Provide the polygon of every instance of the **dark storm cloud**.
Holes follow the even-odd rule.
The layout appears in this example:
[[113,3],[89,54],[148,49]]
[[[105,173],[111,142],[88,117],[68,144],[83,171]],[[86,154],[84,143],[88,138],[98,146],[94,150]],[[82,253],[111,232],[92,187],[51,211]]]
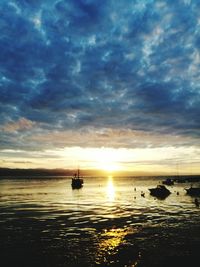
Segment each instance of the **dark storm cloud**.
[[115,1],[79,0],[75,1],[53,0],[40,1],[22,0],[8,1],[2,0],[0,6],[0,88],[1,92],[0,105],[4,147],[12,146],[18,136],[27,131],[24,127],[17,126],[13,135],[9,132],[6,140],[6,129],[23,118],[34,123],[34,127],[29,130],[29,134],[37,135],[43,131],[61,131],[91,127],[100,128],[127,129],[150,132],[158,132],[199,137],[200,120],[199,96],[200,58],[199,50],[200,36],[200,6],[199,1],[155,1],[123,0]]

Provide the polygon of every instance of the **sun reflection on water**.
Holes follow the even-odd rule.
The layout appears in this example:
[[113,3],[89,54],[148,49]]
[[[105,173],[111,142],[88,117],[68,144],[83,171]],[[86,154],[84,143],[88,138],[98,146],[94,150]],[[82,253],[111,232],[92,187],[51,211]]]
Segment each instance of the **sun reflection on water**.
[[[128,228],[124,229],[120,228],[114,228],[107,230],[106,228],[103,233],[100,234],[99,239],[99,243],[96,258],[96,264],[100,264],[102,265],[103,263],[108,264],[106,263],[112,264],[117,263],[118,256],[117,255],[119,252],[121,247],[126,244],[126,240],[125,239],[126,235],[131,234],[133,234],[133,229]],[[136,258],[129,266],[136,267],[138,258],[137,260]]]
[[96,259],[96,263],[102,264],[104,262],[110,261],[109,257],[111,257],[117,253],[117,247],[122,243],[126,233],[123,229],[116,229],[106,230],[106,228],[102,234],[101,232],[99,243]]
[[107,191],[106,191],[109,202],[113,202],[115,198],[115,189],[113,181],[113,177],[111,176],[108,177],[107,187]]
[[105,230],[103,234],[100,236],[104,238],[100,244],[100,250],[111,251],[117,247],[118,246],[119,246],[123,239],[126,235],[127,233],[122,229],[113,229],[109,230]]

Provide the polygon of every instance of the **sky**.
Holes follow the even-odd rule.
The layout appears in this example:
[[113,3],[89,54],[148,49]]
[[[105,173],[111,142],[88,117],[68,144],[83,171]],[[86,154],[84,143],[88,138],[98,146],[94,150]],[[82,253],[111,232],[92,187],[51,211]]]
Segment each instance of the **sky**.
[[103,169],[109,171],[129,170],[134,172],[177,173],[200,174],[200,2],[196,0],[103,0],[0,0],[0,166],[12,168],[61,168],[74,169],[78,166],[82,169]]

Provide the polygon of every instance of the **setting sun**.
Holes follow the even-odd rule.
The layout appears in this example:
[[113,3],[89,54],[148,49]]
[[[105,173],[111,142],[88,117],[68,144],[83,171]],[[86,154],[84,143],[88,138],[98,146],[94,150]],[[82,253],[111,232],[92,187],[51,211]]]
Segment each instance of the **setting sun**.
[[96,162],[97,168],[108,172],[118,171],[121,169],[119,159],[119,154],[116,153],[116,150],[107,148],[103,148],[99,150],[94,154],[94,160],[96,160]]
[[99,164],[99,169],[109,172],[117,171],[120,170],[120,166],[115,162],[110,161],[112,160],[105,160],[107,159],[99,161],[98,166]]

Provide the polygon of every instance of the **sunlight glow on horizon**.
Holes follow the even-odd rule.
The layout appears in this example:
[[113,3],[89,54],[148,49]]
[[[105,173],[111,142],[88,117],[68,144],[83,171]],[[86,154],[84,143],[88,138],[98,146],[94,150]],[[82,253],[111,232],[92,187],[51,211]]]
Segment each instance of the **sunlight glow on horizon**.
[[102,148],[96,151],[93,156],[93,160],[96,161],[96,168],[102,170],[109,172],[112,172],[121,170],[122,168],[120,165],[120,160],[122,160],[119,153],[118,152],[117,154],[115,149],[106,148]]
[[[102,147],[98,148],[86,147],[68,147],[61,149],[37,151],[31,151],[7,149],[1,151],[4,156],[0,158],[1,167],[10,168],[40,168],[53,169],[57,168],[70,169],[77,169],[77,167],[83,170],[97,170],[105,172],[108,174],[112,174],[120,172],[129,171],[136,173],[142,173],[146,172],[153,173],[164,173],[175,174],[175,175],[183,173],[190,174],[199,174],[200,171],[198,162],[199,162],[198,156],[200,152],[195,148],[191,147],[186,149],[185,147],[179,147],[177,148],[172,146],[170,147],[144,148],[137,148],[133,149],[125,148],[114,148]],[[179,173],[177,173],[177,163],[179,166]]]

